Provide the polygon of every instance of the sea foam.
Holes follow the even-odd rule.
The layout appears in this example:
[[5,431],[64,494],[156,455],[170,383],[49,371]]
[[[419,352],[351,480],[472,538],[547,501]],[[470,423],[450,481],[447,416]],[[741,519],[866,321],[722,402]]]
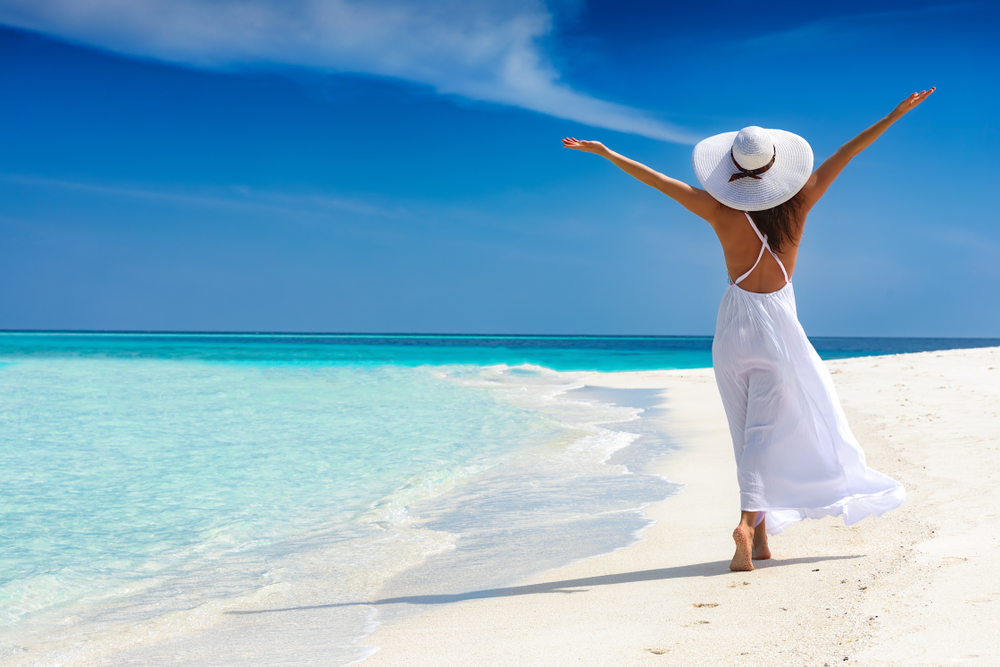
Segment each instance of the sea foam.
[[402,612],[374,604],[381,596],[476,589],[628,543],[645,522],[637,510],[675,488],[655,475],[620,483],[628,469],[607,460],[638,437],[613,426],[638,420],[639,409],[572,398],[583,376],[527,366],[420,366],[95,357],[25,356],[0,366],[0,395],[5,405],[0,461],[6,477],[0,508],[0,638],[3,664],[101,664],[130,659],[150,664],[180,660],[212,663],[238,649],[244,664],[307,663],[345,664],[371,653],[361,639],[376,626]]

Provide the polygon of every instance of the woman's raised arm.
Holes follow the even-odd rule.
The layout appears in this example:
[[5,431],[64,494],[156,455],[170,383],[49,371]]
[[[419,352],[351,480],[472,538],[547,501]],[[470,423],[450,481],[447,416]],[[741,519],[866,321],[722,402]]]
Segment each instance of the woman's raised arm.
[[687,209],[714,225],[722,205],[705,191],[664,175],[643,164],[625,157],[612,151],[598,141],[583,141],[565,137],[562,142],[564,147],[602,156],[638,180],[657,189],[677,201]]
[[872,144],[890,126],[930,96],[937,89],[933,87],[931,89],[911,94],[884,118],[855,137],[840,148],[815,171],[800,191],[800,197],[802,213],[806,213],[822,197],[850,160]]

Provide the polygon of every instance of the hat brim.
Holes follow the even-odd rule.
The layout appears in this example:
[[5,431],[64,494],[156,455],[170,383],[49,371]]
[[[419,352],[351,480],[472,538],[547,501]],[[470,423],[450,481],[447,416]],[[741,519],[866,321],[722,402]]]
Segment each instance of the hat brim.
[[737,132],[727,132],[704,139],[695,146],[692,157],[695,174],[702,186],[716,199],[725,205],[738,210],[755,211],[773,208],[791,199],[802,187],[811,175],[814,159],[811,147],[803,138],[790,132],[774,129],[767,129],[775,145],[775,162],[769,170],[760,175],[760,179],[742,178],[730,182],[730,177],[739,171],[732,162],[730,152]]

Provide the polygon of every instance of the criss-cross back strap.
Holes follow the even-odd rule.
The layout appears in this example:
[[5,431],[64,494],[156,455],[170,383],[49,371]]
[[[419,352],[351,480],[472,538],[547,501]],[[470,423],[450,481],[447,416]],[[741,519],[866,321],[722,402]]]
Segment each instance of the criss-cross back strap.
[[777,262],[784,276],[786,284],[790,282],[784,266],[776,254],[769,246],[766,235],[761,234],[748,212],[743,211],[754,231],[762,243],[761,249],[753,266],[749,270],[734,281],[734,284],[738,284],[754,271],[763,255],[765,249],[767,249]]

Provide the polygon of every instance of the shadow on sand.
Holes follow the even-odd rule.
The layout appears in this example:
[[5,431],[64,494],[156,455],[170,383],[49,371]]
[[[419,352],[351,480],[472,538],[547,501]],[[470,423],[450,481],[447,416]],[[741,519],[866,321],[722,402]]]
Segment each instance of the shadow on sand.
[[[553,593],[567,594],[585,592],[590,587],[623,584],[648,581],[697,577],[710,577],[734,574],[728,569],[729,561],[725,560],[674,567],[549,582],[526,586],[497,588],[452,594],[418,595],[388,598],[365,602],[336,603],[261,610],[230,611],[225,614],[239,615],[273,613],[357,606],[369,606],[399,604],[425,605],[444,604],[477,599]],[[755,561],[755,567],[761,569],[859,558],[863,555],[845,556],[823,556]]]

